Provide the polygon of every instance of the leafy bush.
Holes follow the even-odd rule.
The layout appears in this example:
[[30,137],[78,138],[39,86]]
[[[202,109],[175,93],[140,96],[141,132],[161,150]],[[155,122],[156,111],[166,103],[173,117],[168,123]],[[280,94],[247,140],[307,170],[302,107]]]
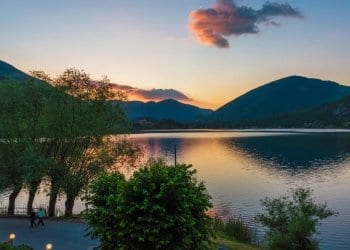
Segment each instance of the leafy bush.
[[264,213],[257,215],[256,220],[266,226],[268,230],[266,236],[270,249],[318,249],[318,244],[317,240],[311,237],[316,233],[316,228],[320,223],[321,220],[335,214],[335,212],[327,208],[327,204],[316,204],[312,196],[312,189],[297,188],[292,190],[290,196],[285,196],[275,199],[265,198],[262,202]]
[[203,183],[197,181],[194,177],[195,171],[190,169],[189,165],[168,166],[163,160],[153,160],[137,172],[127,181],[120,174],[104,175],[97,179],[91,186],[91,193],[86,197],[90,207],[85,214],[85,218],[91,226],[91,235],[101,240],[101,249],[203,249],[212,234],[210,225],[211,219],[205,212],[211,205],[209,196]]
[[90,226],[88,234],[94,238],[100,240],[102,249],[110,249],[117,248],[119,239],[118,235],[122,232],[120,226],[121,220],[120,216],[121,210],[121,196],[123,187],[126,181],[124,176],[119,173],[114,173],[110,174],[104,174],[90,184],[90,194],[85,198],[87,203],[86,203],[89,208],[82,214]]
[[251,243],[252,241],[252,233],[247,224],[242,220],[238,218],[231,217],[226,221],[224,221],[219,218],[215,218],[213,223],[214,227],[214,231],[227,237],[242,242],[247,243]]
[[13,250],[14,248],[10,245],[6,243],[0,243],[0,250]]
[[35,249],[27,245],[23,245],[13,246],[6,243],[0,243],[0,250],[33,250]]
[[14,247],[14,250],[33,250],[35,249],[27,245],[22,244],[24,245],[19,245]]

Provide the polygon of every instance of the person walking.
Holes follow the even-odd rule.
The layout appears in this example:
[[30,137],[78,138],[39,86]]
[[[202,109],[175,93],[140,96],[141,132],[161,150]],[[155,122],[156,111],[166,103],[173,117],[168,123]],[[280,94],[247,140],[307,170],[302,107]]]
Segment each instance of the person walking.
[[32,210],[31,209],[30,216],[30,224],[31,228],[36,227],[37,227],[37,225],[35,221],[36,217],[36,215],[34,211]]
[[36,216],[37,216],[39,220],[37,224],[38,225],[42,224],[40,225],[44,226],[43,218],[45,217],[45,216],[44,212],[42,208],[41,207],[38,211]]

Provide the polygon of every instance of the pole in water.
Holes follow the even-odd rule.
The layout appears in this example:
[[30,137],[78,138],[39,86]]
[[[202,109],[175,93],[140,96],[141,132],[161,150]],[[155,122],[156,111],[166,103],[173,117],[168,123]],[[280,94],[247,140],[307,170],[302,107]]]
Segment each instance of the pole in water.
[[176,166],[177,162],[177,152],[176,143],[174,146],[174,166]]

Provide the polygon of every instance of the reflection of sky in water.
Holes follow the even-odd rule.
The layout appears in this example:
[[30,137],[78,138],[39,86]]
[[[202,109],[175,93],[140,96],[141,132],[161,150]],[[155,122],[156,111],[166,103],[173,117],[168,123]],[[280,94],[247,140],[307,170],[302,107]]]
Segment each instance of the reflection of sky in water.
[[254,215],[260,212],[260,199],[267,196],[276,197],[285,193],[289,188],[297,186],[311,187],[314,191],[317,200],[321,202],[327,201],[329,206],[341,213],[337,216],[331,217],[324,222],[321,228],[322,249],[350,249],[350,201],[348,193],[350,189],[350,135],[344,134],[276,134],[271,135],[262,133],[223,133],[177,134],[147,134],[134,136],[135,140],[145,145],[146,149],[150,149],[149,156],[167,156],[168,161],[173,163],[174,144],[177,146],[177,162],[190,163],[198,170],[198,178],[204,180],[206,184],[217,212],[224,216],[231,214],[241,216],[249,221],[253,220]]
[[[192,164],[198,171],[198,179],[204,180],[211,196],[216,212],[226,217],[232,214],[239,216],[252,223],[254,217],[260,210],[260,200],[266,196],[275,197],[282,195],[291,187],[302,186],[313,188],[317,201],[326,202],[340,214],[326,220],[321,227],[321,249],[350,249],[350,200],[349,196],[350,184],[350,134],[298,134],[250,132],[203,132],[201,133],[170,133],[138,134],[131,137],[144,146],[146,157],[164,157],[172,164],[174,160],[174,148],[176,144],[178,162]],[[39,206],[47,202],[46,193],[41,193],[35,200],[35,204]],[[22,192],[17,203],[25,206],[26,194]],[[77,213],[84,207],[79,200],[75,209]],[[64,208],[64,198],[59,203],[60,207]]]

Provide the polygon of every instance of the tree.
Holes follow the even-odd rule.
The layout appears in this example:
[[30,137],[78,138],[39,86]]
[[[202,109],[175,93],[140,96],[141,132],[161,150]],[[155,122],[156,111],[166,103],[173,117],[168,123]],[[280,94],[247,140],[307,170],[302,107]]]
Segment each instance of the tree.
[[179,164],[175,166],[169,166],[162,160],[151,160],[128,180],[119,174],[104,175],[97,179],[90,187],[90,192],[86,197],[88,208],[85,212],[85,219],[91,227],[90,235],[100,240],[102,249],[198,249],[205,248],[205,243],[212,234],[210,225],[211,221],[210,217],[206,214],[206,210],[211,207],[210,198],[203,183],[196,180],[194,176],[197,171],[191,169],[190,165]]
[[20,157],[15,150],[18,149],[18,144],[16,145],[16,149],[14,150],[11,144],[7,143],[1,143],[0,150],[0,166],[2,185],[1,183],[2,188],[0,189],[10,191],[9,198],[8,210],[8,214],[13,215],[15,211],[15,200],[22,188],[24,180],[23,170]]
[[77,159],[68,158],[64,167],[66,168],[66,173],[63,177],[61,183],[62,189],[65,193],[67,197],[65,204],[65,216],[71,216],[75,200],[86,188],[91,180],[95,178],[97,175],[107,171],[114,171],[122,169],[120,168],[125,168],[129,170],[132,168],[136,168],[142,152],[138,145],[124,138],[116,139],[113,137],[105,137],[103,143],[98,147],[92,146],[92,147],[82,151],[81,154],[76,154],[71,157],[77,157]]
[[[35,76],[40,77],[49,82],[59,90],[51,93],[50,100],[49,123],[51,126],[44,144],[46,154],[51,160],[51,164],[47,172],[50,179],[50,186],[51,186],[48,215],[53,216],[55,212],[55,206],[58,194],[63,191],[65,192],[67,197],[66,206],[66,215],[71,215],[75,199],[93,176],[102,171],[110,162],[111,158],[101,157],[100,153],[107,153],[103,148],[108,148],[109,141],[105,140],[105,136],[112,133],[117,134],[126,133],[128,126],[126,117],[118,105],[120,95],[116,97],[110,90],[108,81],[104,79],[98,82],[92,80],[84,71],[75,69],[68,69],[56,78],[51,80],[47,75],[41,72],[33,72]],[[110,100],[114,98],[118,98],[114,103]]]
[[26,182],[29,183],[28,177],[31,176],[28,171],[28,162],[29,156],[26,156],[25,152],[32,148],[32,144],[37,144],[38,134],[41,129],[42,117],[42,110],[43,105],[42,100],[43,95],[38,94],[38,86],[35,82],[31,81],[24,85],[14,81],[6,81],[2,83],[0,91],[1,98],[0,103],[1,108],[0,113],[0,135],[2,139],[1,143],[2,149],[0,153],[0,157],[1,161],[0,165],[2,175],[7,183],[4,188],[11,190],[9,201],[8,213],[13,215],[15,207],[15,199]]
[[256,220],[268,228],[266,236],[268,243],[270,249],[289,249],[293,250],[302,249],[318,249],[318,241],[312,237],[316,232],[316,228],[320,223],[320,221],[336,213],[328,208],[327,209],[327,204],[316,204],[312,196],[312,190],[305,188],[298,188],[291,190],[291,195],[273,199],[265,198],[262,202],[264,212],[256,216]]
[[31,72],[35,78],[29,78],[28,82],[18,82],[10,80],[2,81],[0,91],[0,133],[1,137],[0,168],[2,175],[0,179],[0,188],[10,190],[9,214],[14,212],[15,200],[22,187],[28,188],[29,194],[27,209],[31,210],[36,190],[44,177],[48,177],[50,188],[49,215],[53,217],[58,194],[63,191],[67,194],[68,199],[66,203],[67,213],[71,214],[75,198],[86,185],[89,179],[98,173],[97,169],[104,170],[107,165],[113,166],[114,162],[98,153],[113,152],[104,150],[101,148],[109,148],[108,141],[104,139],[106,135],[126,133],[128,126],[126,116],[119,106],[122,95],[117,93],[116,97],[110,90],[109,83],[105,78],[99,82],[92,80],[83,70],[69,69],[53,80],[42,71]]

